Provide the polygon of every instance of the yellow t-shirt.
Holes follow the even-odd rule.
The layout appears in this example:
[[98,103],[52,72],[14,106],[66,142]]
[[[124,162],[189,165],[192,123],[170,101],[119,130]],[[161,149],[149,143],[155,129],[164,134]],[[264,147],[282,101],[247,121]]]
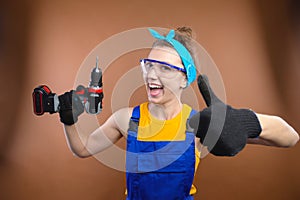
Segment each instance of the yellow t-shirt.
[[[140,115],[138,132],[137,139],[141,141],[176,141],[185,140],[186,134],[185,135],[186,127],[186,123],[192,109],[188,105],[184,104],[182,109],[180,113],[172,119],[168,120],[160,120],[156,118],[151,115],[148,109],[148,103],[144,103],[140,105]],[[200,162],[200,153],[195,146],[195,173]],[[190,191],[191,195],[196,193],[196,188],[193,184]]]

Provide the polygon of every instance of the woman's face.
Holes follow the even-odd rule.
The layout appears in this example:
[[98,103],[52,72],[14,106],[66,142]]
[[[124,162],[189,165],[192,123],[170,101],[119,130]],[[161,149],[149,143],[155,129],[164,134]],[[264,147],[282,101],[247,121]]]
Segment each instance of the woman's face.
[[[158,70],[163,66],[159,66],[154,63],[153,67],[151,67],[148,71],[143,73],[143,75],[146,86],[148,96],[148,100],[153,103],[160,104],[164,104],[168,102],[176,101],[180,101],[181,94],[187,83],[186,76],[182,71],[172,69],[172,71],[166,72],[162,72]],[[164,62],[178,67],[184,69],[181,59],[178,54],[174,49],[167,47],[154,47],[148,55],[148,59],[151,59]]]

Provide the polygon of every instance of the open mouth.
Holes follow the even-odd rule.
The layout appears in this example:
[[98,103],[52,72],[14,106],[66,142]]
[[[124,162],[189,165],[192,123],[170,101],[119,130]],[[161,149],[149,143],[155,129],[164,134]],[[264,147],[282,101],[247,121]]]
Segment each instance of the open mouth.
[[163,86],[158,84],[149,83],[148,86],[148,87],[150,91],[150,95],[155,97],[156,96],[157,96],[162,93],[163,89]]

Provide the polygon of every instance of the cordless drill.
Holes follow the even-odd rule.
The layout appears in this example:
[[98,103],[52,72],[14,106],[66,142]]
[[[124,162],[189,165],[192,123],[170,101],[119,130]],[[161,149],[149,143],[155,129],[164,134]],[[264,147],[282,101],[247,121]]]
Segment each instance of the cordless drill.
[[[98,65],[98,56],[96,59],[96,65],[91,72],[91,79],[88,87],[87,88],[81,85],[76,88],[75,92],[79,97],[85,107],[86,112],[90,114],[99,114],[102,110],[102,100],[104,96],[103,93],[102,72]],[[42,115],[46,112],[49,112],[51,114],[59,112],[60,106],[58,95],[52,92],[48,86],[44,85],[40,85],[34,89],[32,94],[33,102],[33,110],[36,115]]]

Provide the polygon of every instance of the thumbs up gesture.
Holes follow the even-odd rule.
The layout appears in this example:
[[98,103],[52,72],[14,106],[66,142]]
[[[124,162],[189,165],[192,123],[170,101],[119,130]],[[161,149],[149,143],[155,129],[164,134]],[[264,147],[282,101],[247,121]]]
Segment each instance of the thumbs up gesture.
[[194,130],[196,137],[198,137],[203,145],[208,147],[209,151],[214,155],[219,156],[234,156],[245,147],[248,138],[255,138],[259,136],[262,130],[256,114],[252,111],[248,109],[236,109],[222,102],[214,93],[209,84],[208,78],[204,75],[200,75],[198,78],[198,86],[201,93],[207,106],[206,108],[199,112],[190,119],[189,124]]

